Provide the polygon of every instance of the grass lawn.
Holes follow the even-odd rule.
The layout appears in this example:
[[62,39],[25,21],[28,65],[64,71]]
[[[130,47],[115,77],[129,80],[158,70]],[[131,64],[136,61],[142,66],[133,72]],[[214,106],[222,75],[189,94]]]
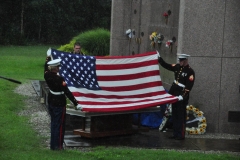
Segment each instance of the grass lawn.
[[[28,121],[30,117],[24,116],[18,116],[17,113],[25,108],[24,99],[26,98],[13,92],[15,88],[19,85],[6,80],[0,79],[0,147],[0,159],[3,160],[39,160],[47,159],[50,160],[80,160],[78,159],[87,160],[126,160],[130,159],[143,160],[172,159],[183,159],[190,160],[188,159],[200,160],[205,159],[209,160],[214,159],[224,159],[239,160],[239,157],[227,154],[208,154],[192,152],[182,152],[151,149],[147,149],[117,148],[100,146],[92,149],[92,151],[87,152],[83,152],[76,150],[52,151],[41,146],[40,142],[42,137],[37,136],[37,133],[33,130]],[[57,48],[60,46],[55,46],[0,46],[0,76],[1,76],[18,80],[24,83],[29,83],[30,80],[43,80],[43,68],[46,56],[46,52],[49,47]]]

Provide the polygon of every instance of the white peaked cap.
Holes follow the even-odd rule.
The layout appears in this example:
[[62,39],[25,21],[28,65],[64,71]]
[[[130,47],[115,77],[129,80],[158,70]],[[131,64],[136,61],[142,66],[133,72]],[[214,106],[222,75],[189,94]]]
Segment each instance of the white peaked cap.
[[191,55],[183,54],[177,54],[178,58],[181,59],[186,59]]
[[59,66],[61,61],[61,59],[54,59],[56,60],[52,60],[47,63],[49,66]]

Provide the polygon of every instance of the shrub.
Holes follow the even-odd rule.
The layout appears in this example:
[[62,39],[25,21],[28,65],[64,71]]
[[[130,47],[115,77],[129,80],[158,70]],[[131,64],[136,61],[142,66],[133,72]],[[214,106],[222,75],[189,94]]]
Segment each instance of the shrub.
[[82,33],[72,39],[69,44],[66,44],[60,47],[59,50],[69,52],[73,51],[73,47],[75,42],[80,42],[82,50],[83,53],[87,55],[102,56],[104,56],[109,55],[110,45],[110,31],[106,30],[107,29],[97,28],[99,29],[90,30]]

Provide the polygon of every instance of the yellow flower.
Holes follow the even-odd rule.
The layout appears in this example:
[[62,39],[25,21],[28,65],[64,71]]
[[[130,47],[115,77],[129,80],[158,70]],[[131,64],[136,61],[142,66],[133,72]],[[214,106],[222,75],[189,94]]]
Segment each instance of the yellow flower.
[[189,106],[189,110],[193,110],[194,107],[191,105]]
[[157,32],[153,32],[152,35],[152,37],[156,37],[157,36]]
[[204,117],[203,117],[198,121],[201,123],[205,123],[206,122],[206,118]]
[[194,134],[198,134],[199,133],[198,130],[195,130]]
[[205,129],[206,129],[206,126],[208,125],[204,124],[200,124],[199,127]]
[[200,128],[200,132],[203,133],[205,132],[205,129],[204,128]]
[[198,111],[200,112],[197,112],[196,116],[197,114],[197,117],[202,117],[203,116],[203,112],[202,111]]
[[200,110],[198,108],[194,108],[193,110],[194,112],[198,112]]

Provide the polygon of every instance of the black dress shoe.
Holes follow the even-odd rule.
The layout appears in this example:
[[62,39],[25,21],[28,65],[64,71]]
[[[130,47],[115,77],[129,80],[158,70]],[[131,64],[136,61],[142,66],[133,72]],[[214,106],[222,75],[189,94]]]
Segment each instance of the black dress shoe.
[[175,139],[177,137],[173,136],[171,136],[167,138],[171,139]]
[[176,137],[175,140],[184,140],[186,138]]

